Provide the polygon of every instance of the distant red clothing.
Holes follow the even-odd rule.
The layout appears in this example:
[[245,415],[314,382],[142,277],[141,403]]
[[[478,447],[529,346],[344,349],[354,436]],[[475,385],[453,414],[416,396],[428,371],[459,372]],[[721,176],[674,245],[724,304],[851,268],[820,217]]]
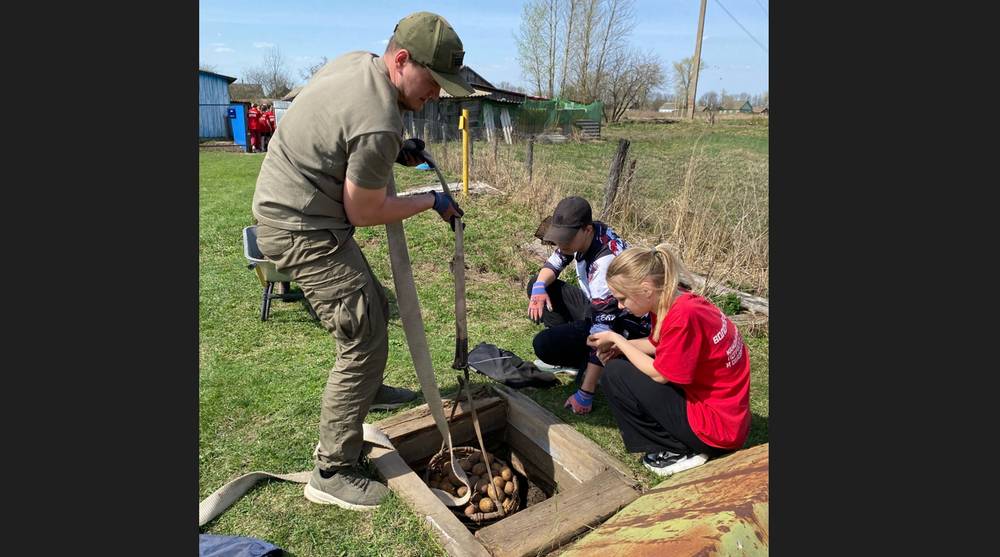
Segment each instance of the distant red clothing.
[[276,118],[275,113],[273,109],[266,111],[266,114],[269,125],[270,133],[273,133],[276,129]]
[[[667,312],[659,339],[649,338],[655,349],[653,366],[664,377],[684,390],[689,424],[699,439],[711,446],[726,449],[739,449],[748,437],[750,422],[749,396],[750,376],[750,361],[747,347],[735,325],[724,313],[705,298],[692,293],[685,293],[678,297]],[[651,312],[652,324],[655,330],[657,316]]]
[[249,129],[251,132],[258,131],[259,127],[260,111],[256,108],[251,108],[248,113],[249,125]]
[[258,129],[262,134],[266,134],[271,133],[270,127],[266,113],[262,112],[258,120]]

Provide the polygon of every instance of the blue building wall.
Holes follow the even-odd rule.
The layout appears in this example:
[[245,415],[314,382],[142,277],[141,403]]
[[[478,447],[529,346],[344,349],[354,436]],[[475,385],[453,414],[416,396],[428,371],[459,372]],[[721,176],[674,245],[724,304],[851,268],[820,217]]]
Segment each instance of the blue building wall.
[[227,116],[227,110],[230,105],[228,85],[237,79],[199,70],[199,139],[210,138],[233,138]]

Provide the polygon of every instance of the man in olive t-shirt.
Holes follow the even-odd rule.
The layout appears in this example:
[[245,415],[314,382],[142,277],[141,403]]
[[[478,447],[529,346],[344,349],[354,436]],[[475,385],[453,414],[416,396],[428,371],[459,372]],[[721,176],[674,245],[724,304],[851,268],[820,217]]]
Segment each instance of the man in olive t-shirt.
[[323,393],[316,466],[304,494],[310,501],[359,510],[374,509],[388,491],[383,484],[365,477],[357,468],[362,446],[362,423],[370,407],[393,408],[417,396],[411,391],[381,385],[388,353],[388,300],[353,236],[354,228],[396,222],[433,207],[445,222],[463,214],[452,198],[438,192],[402,197],[391,195],[394,161],[410,166],[424,162],[417,149],[403,148],[402,110],[420,111],[426,101],[438,98],[441,88],[458,97],[474,92],[458,73],[464,57],[461,39],[442,16],[420,11],[399,21],[382,57],[366,52],[350,52],[329,62],[314,75],[293,102],[273,136],[257,180],[253,201],[259,250],[299,286],[336,343],[337,357]]

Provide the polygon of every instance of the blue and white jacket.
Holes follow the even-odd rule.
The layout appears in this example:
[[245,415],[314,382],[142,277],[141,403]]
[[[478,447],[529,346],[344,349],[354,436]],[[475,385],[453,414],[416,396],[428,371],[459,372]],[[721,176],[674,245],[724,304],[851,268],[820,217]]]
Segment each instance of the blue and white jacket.
[[[584,253],[564,254],[557,248],[542,267],[551,269],[557,277],[575,258],[579,286],[590,299],[593,315],[590,330],[591,334],[611,329],[611,323],[620,316],[625,315],[627,311],[618,308],[618,302],[611,293],[606,280],[607,269],[614,257],[630,246],[607,225],[599,221],[593,221],[594,237],[590,246]],[[591,362],[599,363],[592,351]]]

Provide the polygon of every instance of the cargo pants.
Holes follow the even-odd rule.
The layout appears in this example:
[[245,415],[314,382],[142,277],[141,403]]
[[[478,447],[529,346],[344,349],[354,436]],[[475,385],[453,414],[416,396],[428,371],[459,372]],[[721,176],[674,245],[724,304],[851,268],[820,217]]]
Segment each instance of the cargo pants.
[[336,362],[329,373],[321,404],[317,466],[325,471],[357,465],[363,444],[362,424],[383,379],[388,353],[388,301],[383,287],[373,273],[362,251],[349,232],[324,230],[289,231],[258,224],[257,233],[258,248],[275,266],[278,271],[286,274],[299,285],[324,327],[333,337],[337,350]]

